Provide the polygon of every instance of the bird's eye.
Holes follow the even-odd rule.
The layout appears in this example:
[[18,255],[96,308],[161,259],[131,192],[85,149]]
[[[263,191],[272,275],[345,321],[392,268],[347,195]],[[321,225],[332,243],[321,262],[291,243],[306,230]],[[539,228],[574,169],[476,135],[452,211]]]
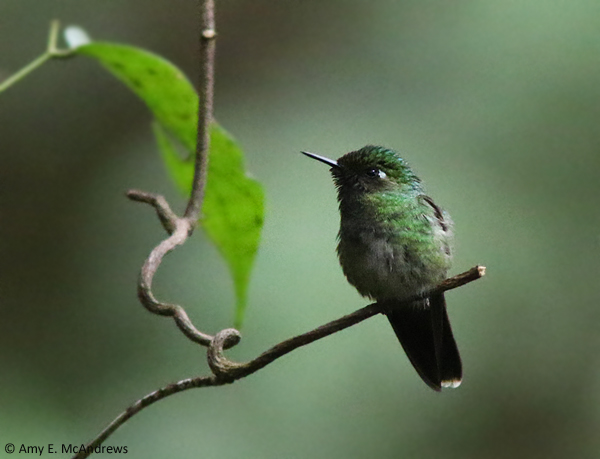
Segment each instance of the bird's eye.
[[381,171],[382,170],[375,168],[371,168],[373,169],[369,169],[366,171],[366,175],[370,177],[385,178],[386,176],[385,172]]

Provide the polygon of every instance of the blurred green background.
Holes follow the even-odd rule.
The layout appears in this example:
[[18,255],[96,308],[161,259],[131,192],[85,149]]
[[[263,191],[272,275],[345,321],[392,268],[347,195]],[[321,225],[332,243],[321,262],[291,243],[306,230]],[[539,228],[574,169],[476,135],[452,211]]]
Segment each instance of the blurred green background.
[[[451,319],[464,362],[465,380],[459,389],[438,394],[428,389],[415,374],[386,320],[380,316],[300,350],[232,386],[188,391],[167,399],[137,415],[105,443],[127,446],[131,457],[280,458],[532,458],[600,458],[600,296],[597,281],[600,270],[600,4],[595,0],[460,1],[217,0],[217,50],[216,117],[246,149],[248,168],[265,185],[268,198],[263,240],[253,274],[243,342],[229,355],[247,361],[272,345],[367,304],[346,282],[334,254],[338,217],[334,189],[327,170],[297,153],[303,149],[334,157],[372,142],[399,149],[423,179],[430,195],[454,217],[457,238],[454,274],[479,263],[488,266],[487,278],[447,294]],[[130,403],[161,386],[186,377],[208,373],[204,350],[184,339],[171,321],[148,313],[136,302],[135,283],[142,261],[164,234],[151,208],[126,201],[123,191],[133,187],[165,194],[178,211],[185,205],[164,173],[151,132],[149,112],[131,93],[90,60],[78,58],[46,65],[0,97],[0,442],[36,445],[87,442]],[[0,80],[43,51],[50,19],[84,26],[94,38],[136,44],[166,56],[196,80],[197,5],[191,0],[76,1],[0,0]],[[166,259],[154,282],[157,296],[185,305],[196,325],[210,333],[231,325],[234,299],[224,263],[199,231],[189,243]]]

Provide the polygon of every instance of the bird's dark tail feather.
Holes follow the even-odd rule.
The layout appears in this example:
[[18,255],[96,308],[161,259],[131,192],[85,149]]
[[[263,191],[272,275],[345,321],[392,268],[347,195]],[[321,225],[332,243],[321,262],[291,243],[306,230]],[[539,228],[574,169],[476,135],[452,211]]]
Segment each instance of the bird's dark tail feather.
[[462,366],[458,350],[451,329],[446,309],[444,293],[433,294],[430,298],[417,301],[409,305],[405,305],[395,308],[391,305],[386,314],[398,338],[415,369],[424,381],[434,390],[440,391],[442,387],[457,387],[462,381]]

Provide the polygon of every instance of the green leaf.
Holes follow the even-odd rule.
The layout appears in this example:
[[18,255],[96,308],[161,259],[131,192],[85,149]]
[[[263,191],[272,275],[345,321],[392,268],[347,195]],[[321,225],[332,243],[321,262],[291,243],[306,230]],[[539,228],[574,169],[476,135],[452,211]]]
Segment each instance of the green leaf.
[[238,301],[234,321],[235,327],[241,327],[246,306],[247,288],[253,263],[258,247],[264,219],[264,195],[262,186],[256,181],[245,174],[243,152],[225,130],[216,124],[211,127],[211,144],[219,154],[211,157],[208,169],[206,196],[212,196],[204,201],[202,222],[205,230],[228,262],[233,278]]
[[181,71],[170,62],[157,55],[135,47],[117,44],[97,42],[75,48],[76,53],[88,56],[96,59],[144,101],[158,122],[177,138],[190,153],[195,150],[197,125],[198,103],[198,95],[189,81]]
[[155,122],[152,126],[162,159],[170,175],[176,186],[183,195],[189,196],[191,192],[194,172],[194,163],[190,155],[184,160],[173,144],[167,133],[159,123]]
[[[171,63],[156,55],[134,47],[104,43],[93,43],[76,48],[77,53],[95,58],[142,99],[153,113],[157,121],[153,127],[162,158],[173,180],[182,192],[189,197],[194,171],[193,156],[196,142],[198,103],[198,96],[187,78]],[[210,130],[211,143],[209,155],[208,178],[202,212],[201,224],[205,232],[226,260],[233,278],[236,296],[235,326],[240,328],[247,303],[247,291],[252,265],[258,248],[264,216],[264,193],[260,184],[245,173],[243,152],[227,132],[214,121]],[[188,154],[187,158],[182,158],[172,141],[171,136],[182,144]]]

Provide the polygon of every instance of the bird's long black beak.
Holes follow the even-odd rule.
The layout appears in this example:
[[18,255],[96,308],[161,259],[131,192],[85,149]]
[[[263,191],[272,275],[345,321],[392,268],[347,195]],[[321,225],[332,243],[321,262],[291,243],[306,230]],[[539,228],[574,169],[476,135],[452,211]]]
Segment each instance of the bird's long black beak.
[[333,168],[338,168],[340,167],[336,161],[316,154],[304,151],[300,152],[313,159],[317,160],[326,164],[332,167]]

